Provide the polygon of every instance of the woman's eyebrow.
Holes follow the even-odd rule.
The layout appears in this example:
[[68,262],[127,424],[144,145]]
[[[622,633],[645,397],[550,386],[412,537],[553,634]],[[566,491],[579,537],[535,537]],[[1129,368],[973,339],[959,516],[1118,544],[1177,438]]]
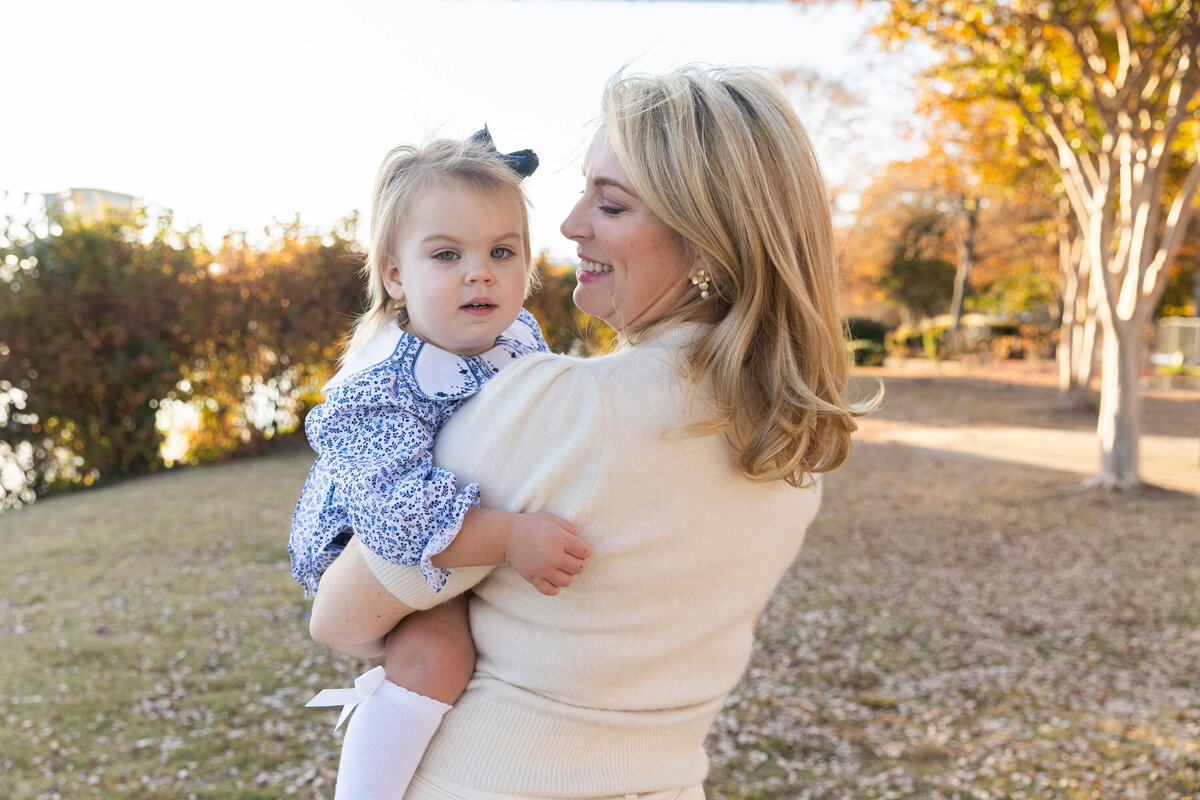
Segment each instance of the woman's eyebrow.
[[593,186],[612,186],[636,198],[636,194],[628,187],[616,180],[611,178],[601,176],[593,179]]

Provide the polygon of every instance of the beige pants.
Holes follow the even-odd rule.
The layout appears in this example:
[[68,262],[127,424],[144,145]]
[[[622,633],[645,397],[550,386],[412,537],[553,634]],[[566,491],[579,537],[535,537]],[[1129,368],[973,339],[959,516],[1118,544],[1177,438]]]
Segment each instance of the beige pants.
[[[403,800],[555,800],[557,799],[477,790],[426,774],[419,770],[413,778]],[[702,786],[697,785],[686,789],[591,798],[588,800],[706,800]]]

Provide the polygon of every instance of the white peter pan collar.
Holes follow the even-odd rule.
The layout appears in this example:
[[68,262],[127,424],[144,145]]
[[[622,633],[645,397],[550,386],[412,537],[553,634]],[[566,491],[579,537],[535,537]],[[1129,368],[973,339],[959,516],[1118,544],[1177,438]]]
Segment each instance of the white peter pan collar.
[[405,351],[416,349],[415,357],[404,361],[411,364],[412,385],[423,395],[431,399],[447,400],[468,396],[479,390],[482,381],[478,373],[483,369],[488,377],[521,356],[539,349],[539,332],[535,332],[536,320],[523,310],[518,319],[498,337],[494,348],[474,356],[460,356],[424,341],[404,331],[393,321],[362,347],[351,354],[341,368],[323,388],[324,394],[359,373],[380,365]]

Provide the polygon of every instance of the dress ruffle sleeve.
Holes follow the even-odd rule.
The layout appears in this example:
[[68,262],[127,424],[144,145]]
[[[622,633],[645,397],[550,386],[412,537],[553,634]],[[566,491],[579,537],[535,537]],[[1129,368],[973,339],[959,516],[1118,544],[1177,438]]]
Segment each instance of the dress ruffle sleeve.
[[495,348],[477,356],[460,356],[441,350],[393,327],[384,330],[349,361],[325,388],[325,402],[315,407],[304,421],[309,441],[319,457],[311,470],[294,514],[289,546],[295,579],[308,590],[315,590],[322,574],[342,551],[352,535],[377,558],[396,566],[418,566],[428,588],[437,593],[445,584],[450,570],[433,567],[432,558],[453,542],[468,508],[479,506],[479,487],[473,482],[461,487],[454,473],[433,465],[433,442],[441,425],[488,380],[523,356],[548,349],[535,319],[525,310],[497,340]]
[[[393,564],[419,566],[431,590],[442,588],[450,571],[432,566],[431,559],[453,542],[467,509],[480,504],[477,484],[460,487],[454,473],[433,466],[431,451],[436,428],[434,422],[422,418],[409,393],[398,385],[394,371],[376,369],[332,389],[325,402],[313,409],[305,423],[310,442],[319,455],[297,508],[292,537],[293,574],[303,585],[312,586],[345,545],[351,530],[363,546]],[[314,531],[316,541],[305,541],[305,529]],[[297,524],[303,514],[313,518],[309,524]],[[338,514],[345,514],[339,526]]]

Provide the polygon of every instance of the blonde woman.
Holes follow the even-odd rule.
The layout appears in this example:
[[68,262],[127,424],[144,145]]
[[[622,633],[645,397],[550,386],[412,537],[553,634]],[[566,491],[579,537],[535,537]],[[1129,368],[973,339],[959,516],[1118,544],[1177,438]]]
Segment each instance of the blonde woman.
[[604,92],[603,123],[587,155],[584,194],[561,228],[579,247],[577,306],[614,326],[623,343],[614,353],[586,360],[546,354],[529,355],[493,379],[442,429],[434,454],[438,463],[482,487],[482,505],[518,512],[543,511],[570,519],[594,549],[586,571],[559,597],[541,596],[508,567],[454,569],[442,593],[432,593],[417,570],[388,564],[352,542],[325,575],[314,609],[313,635],[334,648],[360,649],[375,617],[429,607],[467,589],[477,658],[474,676],[436,735],[405,797],[480,800],[626,797],[701,800],[707,763],[702,741],[750,657],[754,622],[800,546],[821,499],[818,474],[836,468],[847,456],[858,410],[843,398],[847,370],[837,306],[838,279],[826,190],[808,138],[779,86],[756,71],[686,69],[659,76],[617,76]]

